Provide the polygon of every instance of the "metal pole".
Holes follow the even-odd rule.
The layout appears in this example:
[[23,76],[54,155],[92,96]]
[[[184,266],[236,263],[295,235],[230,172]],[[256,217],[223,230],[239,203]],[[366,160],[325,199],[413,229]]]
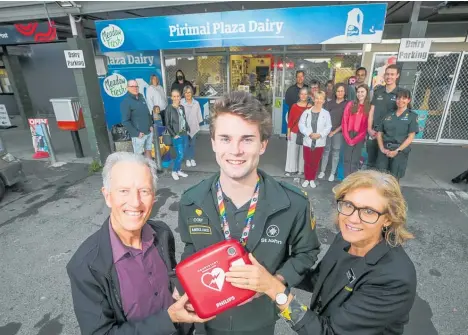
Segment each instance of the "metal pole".
[[158,172],[162,171],[162,163],[160,151],[160,147],[159,136],[158,127],[157,125],[153,125],[153,142],[155,149],[155,158]]
[[84,156],[82,147],[78,131],[71,131],[71,135],[75,151],[76,157],[79,158],[83,158]]
[[48,130],[48,129],[44,123],[41,123],[40,126],[44,135],[44,138],[49,149],[49,155],[50,161],[52,165],[57,163],[54,150],[52,144]]
[[72,32],[72,35],[77,38],[78,34],[76,23],[74,18],[72,14],[68,14],[69,19]]

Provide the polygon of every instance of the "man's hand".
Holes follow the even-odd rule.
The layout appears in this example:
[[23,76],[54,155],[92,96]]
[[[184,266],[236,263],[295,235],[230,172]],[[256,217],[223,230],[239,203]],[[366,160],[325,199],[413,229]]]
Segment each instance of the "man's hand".
[[175,287],[173,292],[172,297],[175,301],[178,301],[181,297],[176,287]]
[[188,310],[186,306],[188,303],[188,297],[185,293],[178,301],[173,304],[168,308],[168,312],[169,316],[173,323],[203,323],[210,320],[214,318],[206,319],[202,319],[196,315],[196,313]]
[[138,138],[142,138],[144,135],[144,133],[140,132]]

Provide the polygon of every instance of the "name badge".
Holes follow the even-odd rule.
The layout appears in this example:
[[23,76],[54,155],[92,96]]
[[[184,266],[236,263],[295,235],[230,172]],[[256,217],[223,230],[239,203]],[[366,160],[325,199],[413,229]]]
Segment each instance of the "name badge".
[[192,235],[199,235],[197,234],[206,235],[212,235],[212,231],[210,226],[198,225],[189,225],[189,234]]
[[202,217],[189,217],[188,220],[188,224],[209,225],[209,219],[206,217],[200,216]]

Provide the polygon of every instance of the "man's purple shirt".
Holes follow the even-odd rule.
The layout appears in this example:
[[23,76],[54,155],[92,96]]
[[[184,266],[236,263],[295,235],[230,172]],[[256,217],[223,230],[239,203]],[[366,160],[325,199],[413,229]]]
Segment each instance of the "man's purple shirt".
[[169,290],[169,278],[167,268],[158,251],[154,244],[155,232],[148,224],[144,225],[142,231],[142,250],[135,249],[124,245],[114,231],[110,222],[110,238],[113,256],[113,260],[117,273],[119,281],[122,304],[125,316],[130,321],[134,321],[141,320],[151,315],[168,308],[173,302],[171,294]]

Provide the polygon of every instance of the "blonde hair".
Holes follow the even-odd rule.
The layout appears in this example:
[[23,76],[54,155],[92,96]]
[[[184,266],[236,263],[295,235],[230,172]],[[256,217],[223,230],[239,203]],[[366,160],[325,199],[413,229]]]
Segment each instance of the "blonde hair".
[[336,200],[343,199],[348,193],[358,189],[371,188],[377,190],[387,201],[386,215],[391,223],[387,228],[385,232],[385,239],[389,245],[394,247],[401,245],[406,241],[415,237],[411,233],[406,230],[407,210],[407,205],[400,188],[398,181],[392,175],[373,170],[363,170],[351,174],[343,180],[340,184],[333,188]]
[[326,93],[324,91],[320,90],[314,93],[314,99],[318,97],[319,96],[321,96],[325,102],[326,100]]

